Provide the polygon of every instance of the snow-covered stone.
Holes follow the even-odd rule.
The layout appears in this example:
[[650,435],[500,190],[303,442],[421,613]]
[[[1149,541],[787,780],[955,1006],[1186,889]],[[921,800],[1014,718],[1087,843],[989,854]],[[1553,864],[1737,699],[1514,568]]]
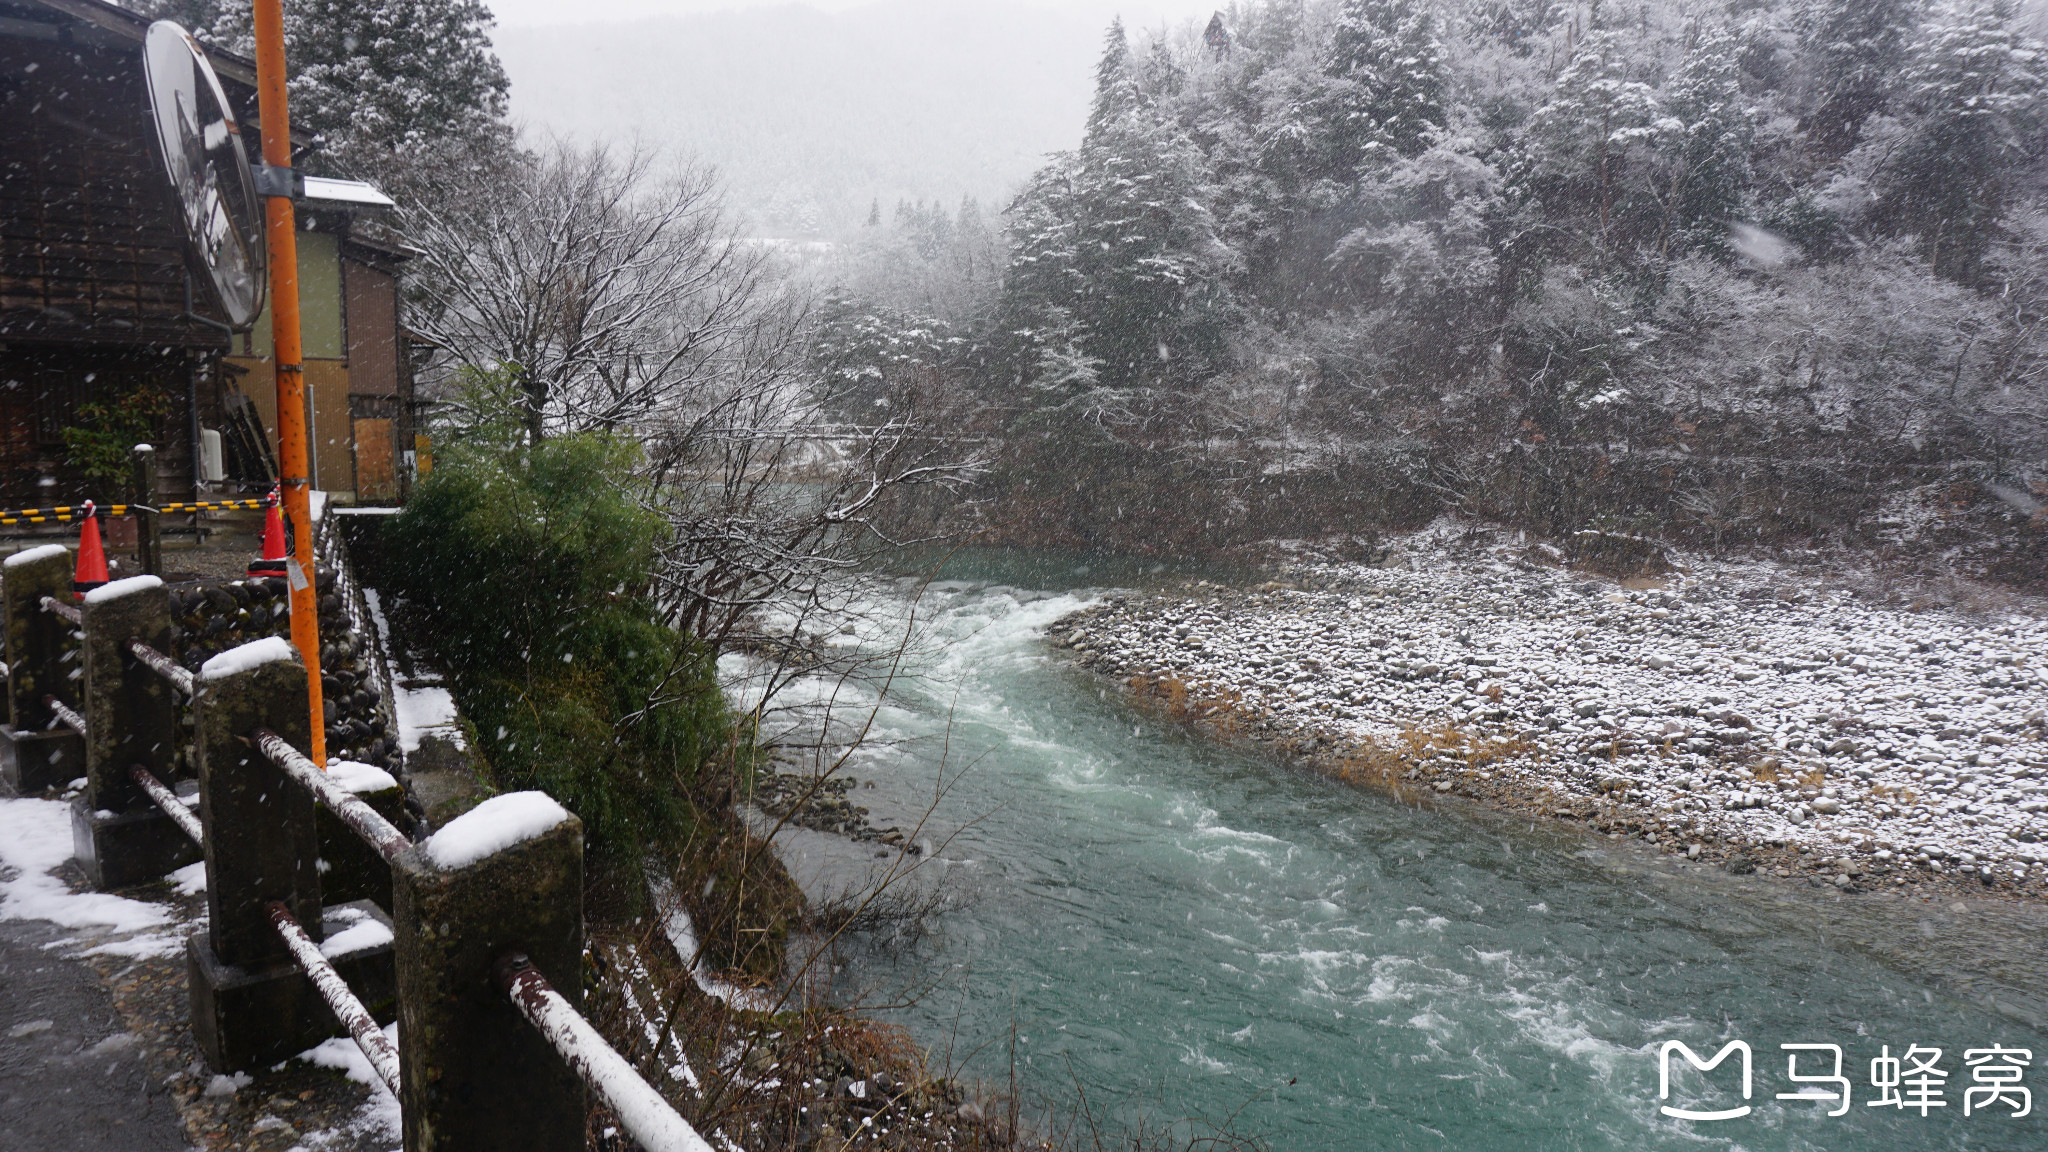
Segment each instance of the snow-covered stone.
[[450,870],[466,866],[513,845],[539,837],[569,819],[569,813],[544,792],[526,791],[493,796],[440,829],[424,843],[425,854],[439,867]]
[[87,604],[101,604],[143,591],[163,587],[163,581],[155,575],[139,575],[109,582],[86,592],[82,601]]
[[[1328,751],[1364,741],[1398,749],[1406,735],[1453,730],[1520,750],[1486,766],[1494,781],[1573,803],[1629,812],[1666,834],[1758,845],[1849,845],[1866,860],[1884,844],[1938,846],[1925,865],[1901,853],[1895,867],[1938,869],[1959,851],[2029,869],[2048,856],[2048,726],[2040,702],[2048,693],[2048,612],[2037,604],[2012,617],[1884,607],[1760,563],[1693,561],[1663,589],[1628,590],[1574,573],[1488,558],[1453,560],[1442,547],[1407,545],[1412,566],[1309,565],[1283,582],[1244,592],[1197,584],[1184,595],[1114,597],[1055,625],[1052,634],[1081,650],[1085,665],[1110,675],[1176,679],[1195,710],[1229,710],[1233,725]],[[1477,770],[1424,760],[1430,786]]]
[[268,663],[295,660],[296,654],[289,641],[281,637],[266,637],[222,652],[206,661],[200,668],[199,679],[205,681],[224,679],[250,670]]

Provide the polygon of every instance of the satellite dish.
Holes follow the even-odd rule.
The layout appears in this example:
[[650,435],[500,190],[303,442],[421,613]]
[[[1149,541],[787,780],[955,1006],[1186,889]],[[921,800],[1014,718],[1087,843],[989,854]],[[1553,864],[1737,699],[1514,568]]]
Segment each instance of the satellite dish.
[[267,286],[262,207],[237,123],[220,82],[197,42],[174,21],[157,21],[148,28],[143,49],[145,80],[160,156],[178,204],[193,261],[204,271],[212,296],[234,331],[250,328],[263,310]]

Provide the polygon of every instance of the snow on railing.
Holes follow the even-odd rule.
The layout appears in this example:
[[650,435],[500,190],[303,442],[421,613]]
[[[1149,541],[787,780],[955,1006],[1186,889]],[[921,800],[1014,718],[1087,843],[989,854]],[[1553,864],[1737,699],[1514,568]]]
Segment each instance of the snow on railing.
[[543,1035],[567,1064],[617,1115],[624,1130],[648,1152],[711,1152],[711,1148],[675,1109],[557,992],[524,954],[514,953],[502,958],[497,965],[498,981],[523,1016]]
[[190,671],[180,666],[168,656],[145,643],[140,638],[131,638],[126,645],[127,650],[146,666],[163,676],[188,697],[195,692],[194,676]]
[[193,842],[203,844],[204,838],[203,827],[200,818],[174,793],[145,768],[138,764],[130,767],[130,776],[144,792]]
[[54,598],[45,596],[40,602],[43,609],[68,621],[75,626],[83,627],[83,619],[81,610],[76,606],[63,603]]
[[403,1099],[399,1053],[368,1011],[306,933],[285,904],[273,901],[266,906],[271,920],[296,962],[349,1033],[393,1096]]
[[[0,592],[9,620],[38,619],[34,628],[7,630],[7,687],[16,707],[38,705],[84,739],[88,847],[79,854],[95,884],[112,888],[157,876],[192,859],[186,838],[198,844],[209,874],[207,931],[194,939],[193,1034],[208,1064],[221,1073],[268,1066],[320,1040],[302,1014],[275,1012],[276,994],[242,983],[304,980],[317,991],[419,1130],[462,1134],[449,1148],[498,1148],[580,1134],[594,1092],[647,1152],[710,1152],[710,1146],[600,1033],[542,973],[575,980],[582,951],[582,829],[575,817],[541,792],[495,796],[417,844],[396,824],[397,782],[378,767],[342,762],[319,766],[285,736],[303,737],[310,716],[303,667],[289,643],[276,636],[253,640],[210,656],[195,674],[164,650],[175,644],[174,594],[153,576],[113,582],[75,606],[63,598],[70,581],[63,549],[9,561]],[[416,1028],[404,1045],[411,1067],[378,1023],[379,997],[395,993]],[[355,928],[315,941],[351,914],[378,918],[383,938],[334,949]],[[170,784],[188,752],[202,793],[197,809]],[[337,842],[317,822],[322,806],[350,831]],[[178,832],[137,817],[152,805]],[[75,695],[84,707],[66,705],[49,687]],[[34,739],[75,741],[68,733],[37,733]],[[177,690],[158,691],[143,667]],[[279,772],[298,787],[276,787]]]
[[338,786],[331,776],[270,729],[258,727],[251,735],[254,743],[270,761],[335,814],[344,824],[371,845],[387,862],[412,845],[412,841],[382,816],[352,793]]
[[82,736],[89,736],[87,721],[78,713],[53,695],[45,695],[43,702],[56,718]]

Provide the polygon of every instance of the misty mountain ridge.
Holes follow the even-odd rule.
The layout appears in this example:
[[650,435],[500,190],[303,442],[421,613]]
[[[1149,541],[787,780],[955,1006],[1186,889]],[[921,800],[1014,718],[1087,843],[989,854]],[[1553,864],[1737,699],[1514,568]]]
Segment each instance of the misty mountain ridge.
[[[512,114],[527,131],[583,140],[633,141],[714,164],[753,231],[787,237],[835,236],[859,225],[877,200],[887,215],[898,200],[930,200],[952,205],[969,196],[997,212],[1047,154],[1077,144],[1090,97],[1095,56],[1112,10],[898,1],[834,13],[798,5],[559,27],[512,27],[495,32],[496,48],[512,79]],[[1158,25],[1159,16],[1127,8],[1126,22]]]

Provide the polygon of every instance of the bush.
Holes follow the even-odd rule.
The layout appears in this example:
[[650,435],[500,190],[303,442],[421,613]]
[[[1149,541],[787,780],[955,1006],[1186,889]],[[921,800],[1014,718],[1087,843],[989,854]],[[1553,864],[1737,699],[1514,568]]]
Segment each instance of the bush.
[[722,793],[716,768],[729,767],[734,728],[714,679],[714,658],[702,646],[665,625],[647,592],[663,522],[636,501],[638,449],[616,438],[587,433],[520,445],[478,437],[443,451],[383,540],[388,583],[418,608],[417,625],[447,666],[453,695],[479,736],[493,782],[506,789],[541,788],[583,819],[591,851],[603,862],[627,865],[689,841],[701,797]]

